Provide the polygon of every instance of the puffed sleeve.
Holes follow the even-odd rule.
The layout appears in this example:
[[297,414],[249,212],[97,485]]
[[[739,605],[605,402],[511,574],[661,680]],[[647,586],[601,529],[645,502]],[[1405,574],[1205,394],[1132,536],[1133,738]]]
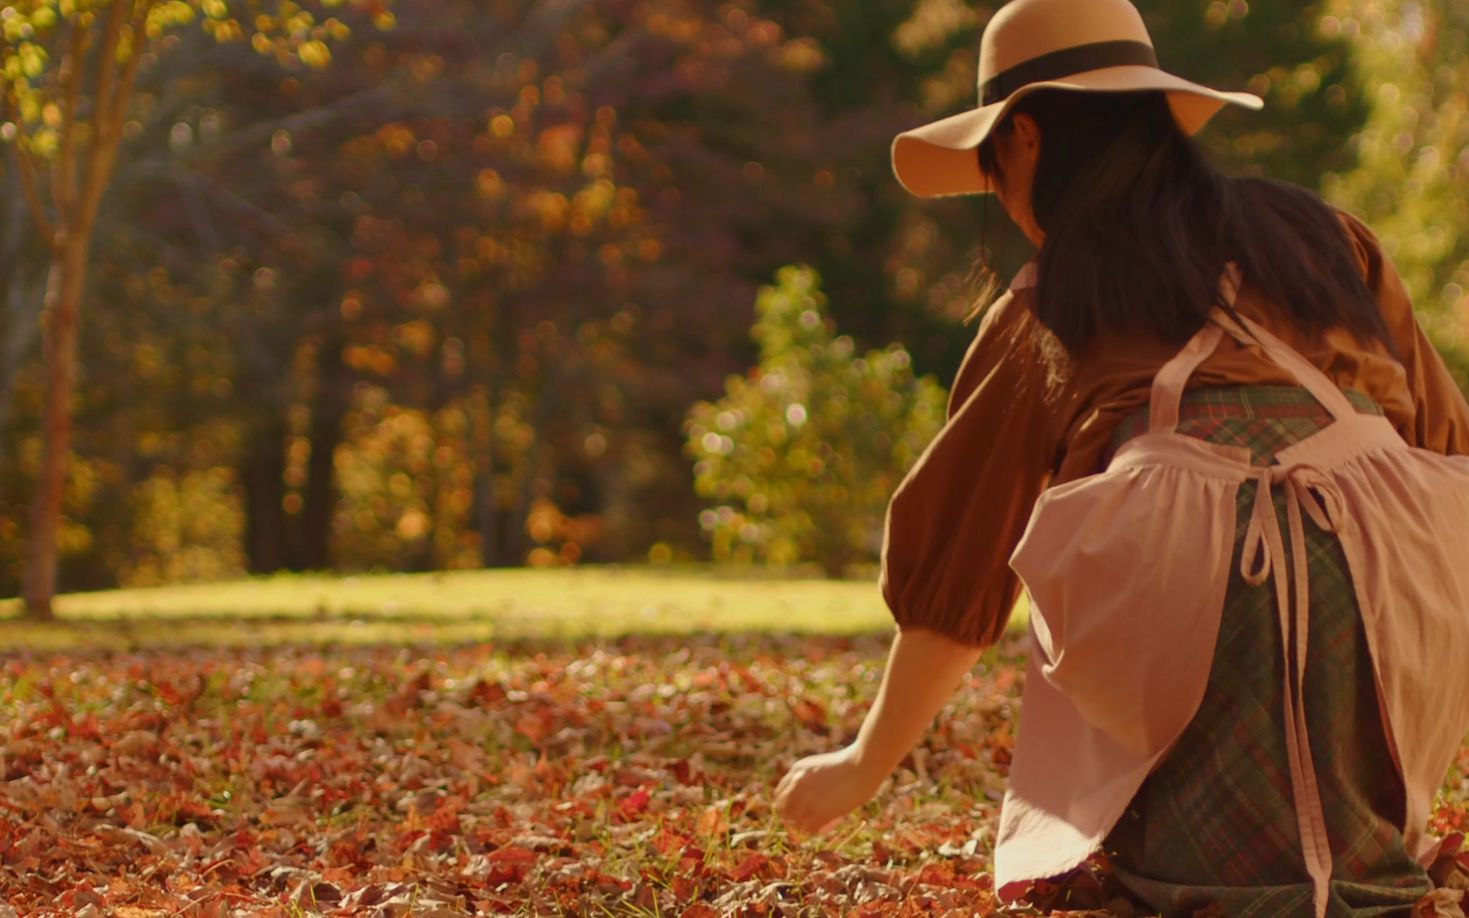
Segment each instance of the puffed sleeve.
[[947,423],[896,490],[888,508],[882,554],[881,591],[900,629],[919,628],[935,631],[966,645],[984,646],[999,640],[1022,586],[1008,562],[1023,533],[1034,503],[1048,480],[1054,449],[1048,442],[1045,401],[1047,372],[1040,350],[1037,321],[1014,286],[987,311],[962,363],[949,400]]
[[1379,305],[1404,367],[1414,407],[1411,431],[1403,431],[1413,445],[1449,455],[1469,454],[1469,405],[1440,355],[1414,316],[1410,297],[1399,274],[1373,232],[1359,219],[1344,213],[1340,216],[1348,230],[1369,287],[1376,293]]

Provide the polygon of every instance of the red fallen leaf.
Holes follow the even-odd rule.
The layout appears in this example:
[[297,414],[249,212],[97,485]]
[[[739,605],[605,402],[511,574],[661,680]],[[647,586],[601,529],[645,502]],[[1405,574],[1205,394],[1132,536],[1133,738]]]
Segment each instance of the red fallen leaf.
[[668,769],[681,784],[688,786],[704,783],[699,769],[696,764],[687,759],[681,759],[668,765]]
[[159,697],[171,705],[189,707],[202,695],[206,688],[206,682],[202,677],[196,674],[189,685],[181,687],[168,680],[162,680],[154,682],[154,687]]
[[1469,828],[1469,815],[1463,808],[1444,808],[1435,814],[1432,821],[1435,832],[1440,833],[1457,833]]
[[719,914],[712,906],[704,903],[694,903],[680,913],[680,918],[718,918]]
[[433,679],[429,670],[423,669],[414,678],[402,685],[400,689],[384,702],[384,709],[395,717],[402,717],[420,704],[422,694],[433,687]]
[[1012,760],[1014,740],[1009,734],[997,733],[989,738],[986,743],[990,749],[992,761],[997,765],[1008,766]]
[[341,902],[344,895],[340,888],[329,882],[308,880],[302,883],[299,891],[295,897],[296,902],[303,906],[324,905],[334,905]]
[[692,844],[692,839],[664,826],[652,840],[653,847],[661,854],[668,856],[682,852]]
[[1015,902],[1034,889],[1045,885],[1044,881],[1036,882],[1021,880],[1002,885],[997,891],[997,895],[1000,901],[1007,904]]
[[825,709],[818,703],[807,699],[799,699],[793,707],[793,713],[800,722],[809,729],[824,731],[827,729]]
[[236,857],[236,870],[242,877],[253,877],[272,866],[269,857],[257,847],[253,847],[237,852]]
[[330,863],[360,866],[368,863],[367,855],[363,847],[364,839],[358,836],[343,836],[332,842],[328,849],[327,859]]
[[599,870],[594,869],[586,877],[586,882],[595,886],[605,893],[613,893],[624,892],[630,889],[633,885],[631,881],[624,878],[617,877]]
[[165,822],[211,822],[214,818],[214,810],[205,802],[183,792],[174,792],[158,801],[153,815],[154,821]]
[[140,801],[135,800],[118,809],[118,814],[126,825],[135,829],[146,827],[150,821]]
[[84,716],[74,721],[70,732],[73,737],[94,741],[102,740],[102,733],[98,719],[95,713],[89,712]]
[[455,795],[441,799],[437,806],[424,822],[425,827],[431,832],[440,833],[452,833],[457,834],[460,830],[460,814],[464,809],[466,802],[463,797]]
[[684,901],[697,897],[701,889],[701,884],[694,879],[682,874],[675,874],[670,882],[676,899]]
[[493,865],[485,876],[486,885],[493,888],[505,884],[517,884],[524,880],[525,876],[529,869],[529,865],[523,864]]
[[428,837],[428,833],[416,827],[410,827],[399,832],[391,847],[393,851],[400,854],[407,852],[421,839]]
[[698,834],[707,838],[717,836],[721,838],[729,831],[729,824],[724,810],[718,806],[710,805],[701,814],[696,825]]
[[711,872],[705,861],[706,855],[702,849],[695,847],[691,847],[684,852],[679,861],[679,875],[687,877],[691,879],[701,877]]
[[735,672],[746,692],[762,695],[766,694],[766,687],[764,683],[751,674],[746,667],[741,666],[736,668]]
[[517,719],[515,726],[516,731],[529,739],[534,743],[541,743],[551,733],[549,719],[543,715],[527,712]]
[[646,810],[652,794],[645,788],[639,788],[622,801],[619,805],[619,810],[624,817],[632,818]]
[[488,682],[481,678],[476,680],[467,692],[465,698],[466,702],[472,702],[483,705],[492,706],[504,701],[507,695],[507,689],[498,682]]
[[534,850],[521,846],[512,845],[499,848],[488,853],[487,858],[491,863],[501,864],[532,863],[540,856]]
[[728,873],[735,882],[741,882],[756,876],[769,876],[771,859],[766,855],[757,852],[749,855]]

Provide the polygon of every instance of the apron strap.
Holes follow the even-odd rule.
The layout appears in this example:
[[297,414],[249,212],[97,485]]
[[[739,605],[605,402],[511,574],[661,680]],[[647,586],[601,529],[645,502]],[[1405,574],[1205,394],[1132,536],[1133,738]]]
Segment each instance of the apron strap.
[[[1150,399],[1150,432],[1175,432],[1178,424],[1180,402],[1185,386],[1196,370],[1216,349],[1224,334],[1228,333],[1246,347],[1260,347],[1267,357],[1294,377],[1298,384],[1307,389],[1337,421],[1353,417],[1357,412],[1341,390],[1326,375],[1278,337],[1258,323],[1239,313],[1232,314],[1217,306],[1210,312],[1210,319],[1178,353],[1158,371],[1153,381]],[[1237,296],[1240,282],[1239,269],[1230,262],[1220,280],[1220,293],[1224,305],[1232,307]]]
[[[1217,348],[1223,336],[1223,326],[1215,319],[1206,323],[1173,358],[1162,367],[1155,376],[1151,387],[1149,431],[1155,433],[1171,433],[1176,431],[1179,418],[1180,402],[1185,386],[1196,370]],[[1238,292],[1238,269],[1231,263],[1220,278],[1219,291],[1224,304],[1232,307]],[[1211,318],[1221,311],[1216,308]]]
[[1255,321],[1241,314],[1232,316],[1216,308],[1211,315],[1212,323],[1218,325],[1246,346],[1260,347],[1273,362],[1290,373],[1300,385],[1308,390],[1336,420],[1352,418],[1357,412],[1342,391],[1318,368],[1278,337]]
[[1220,325],[1209,321],[1193,337],[1178,354],[1162,367],[1154,377],[1150,398],[1150,414],[1149,431],[1155,433],[1175,433],[1179,421],[1181,397],[1186,384],[1196,370],[1216,349],[1225,334]]

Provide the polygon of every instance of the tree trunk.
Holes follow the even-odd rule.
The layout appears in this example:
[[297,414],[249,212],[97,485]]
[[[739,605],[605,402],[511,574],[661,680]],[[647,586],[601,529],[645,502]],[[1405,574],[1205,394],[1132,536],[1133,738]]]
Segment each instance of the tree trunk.
[[328,339],[318,354],[317,385],[314,402],[311,408],[310,449],[300,522],[301,528],[300,566],[307,570],[326,570],[330,568],[331,524],[338,498],[334,474],[334,453],[342,439],[342,428],[349,406],[352,381],[342,358],[342,341]]
[[490,568],[501,566],[500,550],[501,542],[498,531],[499,522],[494,474],[495,473],[493,436],[494,408],[493,397],[487,388],[477,387],[471,402],[473,422],[472,447],[474,459],[473,506],[473,525],[480,538],[481,567]]
[[288,566],[287,530],[284,510],[285,432],[284,424],[277,418],[251,433],[240,468],[240,478],[245,494],[245,546],[249,571],[253,574],[268,574],[277,572]]
[[53,257],[42,318],[46,389],[43,423],[44,440],[42,462],[31,508],[29,559],[23,589],[27,616],[39,619],[54,618],[52,604],[57,584],[59,534],[68,457],[72,438],[72,403],[76,380],[80,304],[84,290],[89,241],[88,237],[63,237]]

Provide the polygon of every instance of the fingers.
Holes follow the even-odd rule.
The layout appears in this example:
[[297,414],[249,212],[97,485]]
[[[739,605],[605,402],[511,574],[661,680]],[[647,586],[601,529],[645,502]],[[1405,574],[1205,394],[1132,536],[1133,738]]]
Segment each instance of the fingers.
[[795,840],[800,841],[806,836],[820,834],[840,821],[840,817],[824,819],[812,810],[823,808],[818,800],[810,799],[819,788],[808,786],[812,770],[798,761],[784,775],[777,784],[773,798],[774,808],[784,821]]
[[787,825],[802,831],[805,827],[800,797],[797,792],[801,774],[795,767],[785,773],[777,785],[774,796],[775,808]]

